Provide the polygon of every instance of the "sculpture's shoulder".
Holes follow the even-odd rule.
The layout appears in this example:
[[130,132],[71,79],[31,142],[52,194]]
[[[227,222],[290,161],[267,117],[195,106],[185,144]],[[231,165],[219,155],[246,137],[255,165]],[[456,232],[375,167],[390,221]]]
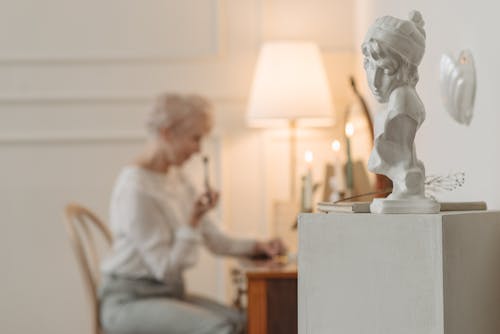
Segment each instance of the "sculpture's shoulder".
[[390,97],[388,106],[391,114],[394,116],[401,114],[404,114],[414,119],[419,123],[423,122],[425,118],[425,110],[424,106],[415,89],[410,86],[405,85],[395,88],[392,93]]
[[389,102],[389,106],[399,106],[407,104],[413,104],[417,107],[423,108],[423,105],[415,89],[408,85],[403,85],[394,89],[390,96]]

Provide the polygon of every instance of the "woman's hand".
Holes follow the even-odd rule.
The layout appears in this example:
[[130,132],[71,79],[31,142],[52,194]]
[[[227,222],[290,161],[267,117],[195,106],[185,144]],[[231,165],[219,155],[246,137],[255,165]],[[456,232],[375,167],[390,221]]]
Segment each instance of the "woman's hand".
[[257,241],[255,245],[254,252],[254,256],[265,256],[271,258],[280,255],[285,255],[287,252],[287,248],[283,242],[280,238],[274,238],[264,242]]
[[219,197],[219,193],[215,191],[210,190],[199,197],[195,203],[193,212],[190,223],[191,227],[197,227],[201,221],[201,218],[209,211],[215,207],[218,203]]

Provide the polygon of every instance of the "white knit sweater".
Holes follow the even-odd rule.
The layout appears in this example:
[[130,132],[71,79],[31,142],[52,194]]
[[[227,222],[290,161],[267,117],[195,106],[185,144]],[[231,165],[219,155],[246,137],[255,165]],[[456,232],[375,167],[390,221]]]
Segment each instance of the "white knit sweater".
[[131,278],[153,278],[168,284],[175,284],[182,281],[182,272],[197,262],[200,244],[204,243],[213,253],[224,255],[249,255],[254,248],[255,240],[238,240],[224,235],[207,215],[196,229],[188,225],[197,196],[195,190],[179,170],[172,169],[166,174],[157,173],[135,166],[127,166],[121,171],[112,194],[110,210],[110,223],[113,236],[113,245],[111,254],[103,261],[101,272]]

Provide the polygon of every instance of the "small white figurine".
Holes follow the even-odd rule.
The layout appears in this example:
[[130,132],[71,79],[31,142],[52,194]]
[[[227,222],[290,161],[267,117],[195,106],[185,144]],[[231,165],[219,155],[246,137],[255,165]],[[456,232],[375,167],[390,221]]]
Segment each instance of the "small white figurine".
[[425,169],[423,163],[417,159],[414,141],[416,133],[426,117],[424,106],[415,89],[419,78],[417,68],[423,57],[425,49],[425,39],[424,22],[419,11],[412,11],[409,15],[409,20],[403,20],[388,15],[377,19],[368,32],[362,45],[362,52],[364,56],[364,64],[370,89],[377,100],[382,103],[387,103],[387,114],[382,133],[376,135],[374,146],[368,162],[368,169],[373,172],[386,175],[393,181],[393,192],[385,199],[375,199],[371,205],[371,212],[378,213],[434,213],[439,212],[439,204],[433,200],[426,198],[424,192]]

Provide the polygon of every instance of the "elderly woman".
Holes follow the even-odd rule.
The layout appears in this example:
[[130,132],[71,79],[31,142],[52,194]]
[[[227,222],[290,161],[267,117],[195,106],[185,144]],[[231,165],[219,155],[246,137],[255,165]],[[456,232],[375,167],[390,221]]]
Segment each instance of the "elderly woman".
[[104,262],[102,268],[104,279],[100,289],[102,326],[109,333],[160,334],[172,333],[209,334],[243,333],[245,326],[244,317],[235,310],[208,299],[187,294],[184,287],[183,272],[197,262],[199,248],[202,243],[215,254],[238,256],[267,255],[271,257],[286,251],[279,238],[266,242],[230,238],[219,231],[216,226],[206,215],[218,202],[219,195],[211,190],[199,196],[179,169],[192,155],[199,152],[201,142],[212,126],[211,106],[203,97],[193,95],[187,96],[166,94],[159,97],[147,123],[152,136],[141,153],[133,163],[123,168],[116,182],[111,201],[110,218],[114,242],[112,252]]

